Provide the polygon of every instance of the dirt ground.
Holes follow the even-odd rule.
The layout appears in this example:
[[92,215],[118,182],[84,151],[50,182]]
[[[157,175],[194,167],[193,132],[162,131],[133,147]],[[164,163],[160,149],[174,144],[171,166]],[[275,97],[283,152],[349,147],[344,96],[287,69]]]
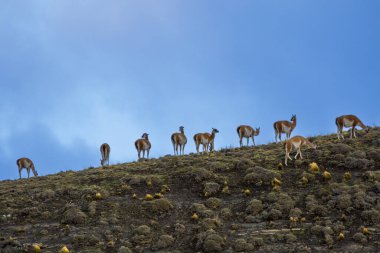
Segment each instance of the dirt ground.
[[39,244],[43,252],[59,252],[64,245],[72,252],[120,252],[347,252],[380,252],[380,128],[374,128],[368,133],[360,131],[357,139],[338,141],[335,135],[313,137],[309,139],[319,146],[316,150],[303,148],[303,159],[290,161],[287,167],[283,165],[284,153],[283,143],[221,150],[206,156],[192,154],[178,157],[170,156],[138,162],[114,165],[106,168],[90,168],[77,172],[69,171],[42,177],[9,181],[0,181],[0,252],[34,252],[33,244]]

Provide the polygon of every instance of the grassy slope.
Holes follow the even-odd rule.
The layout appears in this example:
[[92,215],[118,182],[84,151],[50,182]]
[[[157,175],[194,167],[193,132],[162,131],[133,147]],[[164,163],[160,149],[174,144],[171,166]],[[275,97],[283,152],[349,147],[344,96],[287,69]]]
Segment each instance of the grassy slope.
[[[230,252],[243,251],[276,252],[291,251],[304,252],[333,250],[339,252],[376,252],[380,247],[380,196],[380,128],[376,128],[367,134],[360,133],[357,140],[338,141],[335,135],[314,137],[313,141],[318,145],[317,150],[303,150],[304,160],[290,161],[289,166],[281,169],[277,166],[284,158],[283,145],[273,144],[237,149],[226,149],[208,156],[189,155],[181,157],[169,156],[142,162],[116,165],[106,168],[92,168],[77,172],[65,172],[44,177],[0,182],[0,252],[24,252],[33,243],[42,243],[44,252],[57,252],[65,244],[74,252],[149,252],[153,251],[176,252]],[[326,168],[332,173],[332,180],[326,182],[320,173],[315,176],[307,171],[310,162],[317,162],[322,173]],[[146,193],[154,194],[163,191],[164,199],[149,201],[143,200]],[[274,176],[283,181],[279,191],[273,191],[271,183]],[[343,180],[344,172],[351,172],[352,180]],[[305,186],[299,181],[303,175],[310,181]],[[361,234],[362,226],[369,227],[369,235]],[[251,193],[248,197],[242,193],[242,189],[249,189]],[[101,200],[94,199],[97,191],[103,195]],[[194,212],[198,214],[198,220],[190,219]],[[344,233],[345,240],[338,240],[339,233]],[[289,217],[297,217],[298,221],[291,223]],[[166,192],[163,185],[167,185],[171,190]],[[305,222],[299,221],[304,216]]]

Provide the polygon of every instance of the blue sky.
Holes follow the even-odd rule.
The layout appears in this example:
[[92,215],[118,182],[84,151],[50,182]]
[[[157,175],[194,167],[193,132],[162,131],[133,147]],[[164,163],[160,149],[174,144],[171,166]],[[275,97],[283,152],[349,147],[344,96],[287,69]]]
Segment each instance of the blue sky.
[[111,163],[134,161],[137,156],[133,143],[143,132],[149,132],[152,144],[151,157],[158,157],[173,152],[169,136],[181,125],[185,126],[189,142],[184,152],[194,152],[193,134],[218,128],[220,132],[215,141],[216,149],[228,146],[238,146],[236,127],[242,123],[261,128],[261,135],[256,138],[257,145],[274,141],[273,122],[277,120],[289,120],[292,114],[298,114],[298,124],[293,135],[315,135],[335,132],[334,117],[344,114],[357,114],[367,125],[379,125],[380,31],[379,1],[321,0],[270,0],[208,1],[202,0],[180,1],[169,0],[133,1],[118,0],[112,1],[85,0],[29,1],[14,0],[0,2],[0,85],[1,89],[0,112],[0,179],[14,179],[18,177],[16,159],[25,155],[33,160],[41,176],[65,170],[78,170],[99,164],[101,143],[108,142],[111,146]]

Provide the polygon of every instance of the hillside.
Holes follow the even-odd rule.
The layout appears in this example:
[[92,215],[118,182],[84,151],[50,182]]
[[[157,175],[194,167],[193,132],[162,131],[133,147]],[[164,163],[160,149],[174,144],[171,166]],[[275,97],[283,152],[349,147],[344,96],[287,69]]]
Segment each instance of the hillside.
[[[337,141],[336,135],[320,136],[311,138],[319,147],[315,150],[303,148],[303,160],[290,161],[288,167],[278,166],[284,159],[283,143],[231,149],[223,149],[208,156],[188,155],[180,157],[169,156],[140,162],[115,165],[105,168],[91,168],[77,172],[70,171],[36,178],[0,182],[0,252],[31,252],[33,242],[42,244],[42,252],[58,252],[63,245],[67,245],[71,252],[285,252],[380,252],[380,128],[373,128],[369,133],[359,132],[356,140]],[[312,161],[318,164],[320,170],[316,175],[309,171],[309,165]],[[145,201],[145,195],[159,193],[161,198]],[[327,169],[331,174],[331,180],[325,179],[321,174]],[[273,177],[282,181],[280,186],[272,186]]]

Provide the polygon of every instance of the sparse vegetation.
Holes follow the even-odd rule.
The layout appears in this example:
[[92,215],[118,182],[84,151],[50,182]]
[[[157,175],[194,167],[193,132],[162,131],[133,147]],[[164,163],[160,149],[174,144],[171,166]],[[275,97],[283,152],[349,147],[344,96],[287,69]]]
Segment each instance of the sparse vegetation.
[[0,252],[39,252],[61,252],[64,246],[71,252],[108,252],[112,253],[147,252],[298,252],[378,252],[380,237],[380,146],[380,128],[374,128],[367,134],[362,134],[358,139],[337,140],[336,135],[314,137],[312,142],[318,144],[317,150],[303,150],[303,157],[286,167],[282,166],[284,151],[282,144],[270,144],[253,147],[227,148],[208,156],[187,155],[179,157],[170,156],[133,163],[112,165],[106,169],[92,168],[77,172],[69,171],[43,177],[0,182],[0,200]]

